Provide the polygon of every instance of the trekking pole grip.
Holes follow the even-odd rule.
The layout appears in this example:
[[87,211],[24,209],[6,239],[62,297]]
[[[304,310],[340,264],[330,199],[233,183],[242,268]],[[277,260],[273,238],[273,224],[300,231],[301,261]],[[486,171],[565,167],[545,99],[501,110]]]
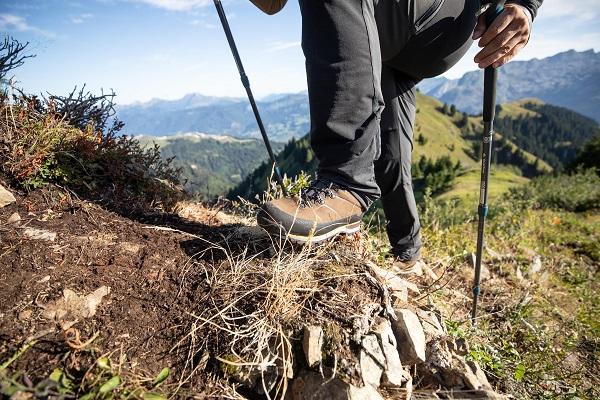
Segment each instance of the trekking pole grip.
[[[495,115],[496,95],[496,89],[497,73],[496,69],[490,66],[485,68],[484,77],[484,96],[483,119],[486,122],[493,121]],[[504,10],[505,0],[498,0],[485,12],[486,26],[489,28],[493,22]]]

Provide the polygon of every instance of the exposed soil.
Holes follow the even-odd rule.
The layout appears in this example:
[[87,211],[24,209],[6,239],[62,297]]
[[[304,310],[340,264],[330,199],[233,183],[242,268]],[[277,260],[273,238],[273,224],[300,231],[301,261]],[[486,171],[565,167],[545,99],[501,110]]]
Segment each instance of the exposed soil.
[[[7,360],[28,339],[40,336],[36,345],[10,365],[13,370],[26,371],[32,381],[46,377],[66,354],[72,358],[68,362],[73,371],[83,373],[100,353],[126,354],[127,360],[153,376],[164,367],[178,365],[178,355],[169,352],[181,334],[185,310],[194,309],[195,291],[204,289],[198,283],[202,260],[192,259],[193,255],[207,247],[205,242],[185,232],[191,232],[209,240],[221,240],[239,228],[239,224],[223,223],[215,210],[199,207],[194,214],[196,221],[184,220],[174,215],[145,216],[153,225],[133,221],[89,203],[73,199],[56,190],[38,190],[27,196],[16,194],[17,202],[0,210],[0,360]],[[95,351],[72,353],[67,340],[53,322],[41,317],[46,304],[61,297],[64,289],[70,289],[84,296],[104,285],[112,291],[102,302],[93,318],[80,320],[75,326],[83,343],[97,333],[99,338],[88,347]],[[29,237],[30,227],[56,234],[54,240]],[[8,224],[8,219],[16,213],[22,218],[18,223]],[[181,278],[185,268],[186,280]],[[169,228],[156,227],[158,223]]]

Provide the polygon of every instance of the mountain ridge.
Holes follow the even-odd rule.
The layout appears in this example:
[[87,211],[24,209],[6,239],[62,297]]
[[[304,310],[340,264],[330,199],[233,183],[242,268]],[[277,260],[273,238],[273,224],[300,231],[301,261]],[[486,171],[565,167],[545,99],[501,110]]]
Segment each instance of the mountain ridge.
[[[536,97],[547,103],[571,109],[600,122],[600,52],[589,50],[581,52],[570,50],[546,58],[523,61],[514,61],[499,69],[497,92],[498,103],[506,103],[528,97]],[[449,104],[455,104],[459,109],[472,113],[479,113],[481,109],[481,99],[483,87],[483,71],[479,70],[465,73],[461,78],[436,82],[422,84],[424,93]]]

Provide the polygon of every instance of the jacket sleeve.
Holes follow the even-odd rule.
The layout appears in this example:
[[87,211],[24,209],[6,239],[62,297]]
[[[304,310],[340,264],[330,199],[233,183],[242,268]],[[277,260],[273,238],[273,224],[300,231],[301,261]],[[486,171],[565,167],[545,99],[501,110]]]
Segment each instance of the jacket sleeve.
[[250,0],[254,5],[267,14],[272,15],[280,11],[286,4],[287,0]]
[[[533,19],[535,19],[537,12],[539,8],[542,4],[544,0],[508,0],[507,3],[511,3],[518,4],[524,7],[530,12]],[[485,4],[491,3],[494,1],[490,0],[484,0],[480,3]]]

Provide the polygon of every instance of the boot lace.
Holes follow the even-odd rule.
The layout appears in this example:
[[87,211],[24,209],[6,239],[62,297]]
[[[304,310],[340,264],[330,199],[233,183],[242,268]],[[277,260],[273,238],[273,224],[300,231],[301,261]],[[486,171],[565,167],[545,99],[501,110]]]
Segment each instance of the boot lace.
[[309,207],[316,204],[323,204],[327,198],[334,198],[336,194],[334,193],[338,190],[342,189],[341,186],[329,181],[322,179],[317,179],[311,183],[311,184],[305,191],[300,192],[300,199],[299,204],[301,208]]

